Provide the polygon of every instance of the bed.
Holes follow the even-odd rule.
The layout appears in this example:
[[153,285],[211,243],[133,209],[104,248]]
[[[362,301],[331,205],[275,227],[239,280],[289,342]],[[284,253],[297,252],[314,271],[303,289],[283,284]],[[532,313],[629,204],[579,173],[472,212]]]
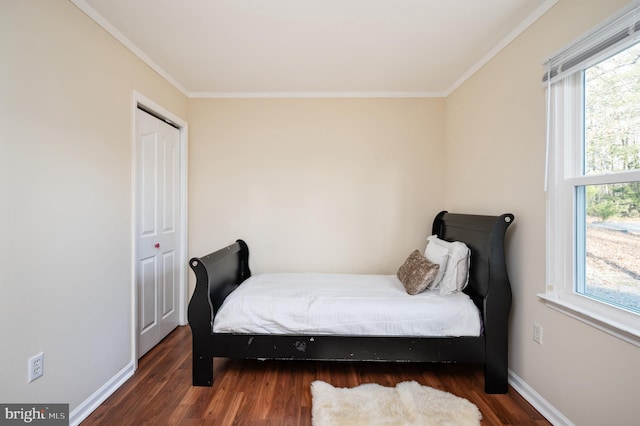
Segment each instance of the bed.
[[[468,300],[477,313],[478,325],[472,325],[477,331],[447,331],[434,335],[424,331],[420,322],[398,333],[388,330],[359,332],[357,328],[337,329],[308,328],[300,323],[298,328],[280,330],[265,327],[261,319],[259,329],[219,325],[234,297],[242,293],[256,294],[249,290],[259,275],[262,285],[282,286],[275,281],[290,281],[294,287],[301,275],[305,275],[309,287],[323,288],[326,282],[341,278],[336,274],[287,274],[281,275],[259,274],[253,278],[249,266],[249,248],[243,239],[203,257],[193,257],[189,264],[196,277],[196,286],[188,307],[188,318],[192,333],[192,382],[194,386],[213,386],[213,357],[253,359],[403,362],[463,362],[484,364],[485,393],[507,393],[508,361],[508,320],[511,303],[511,289],[505,261],[504,244],[506,230],[515,218],[511,213],[497,216],[458,214],[442,211],[434,218],[432,233],[443,241],[464,243],[470,252],[467,277],[468,283],[459,296]],[[375,281],[394,280],[386,276],[371,276],[361,275],[355,278],[362,288]],[[260,297],[269,297],[271,291],[269,287],[265,289]],[[419,299],[405,294],[404,298],[414,302]],[[385,299],[386,305],[394,305],[394,301]],[[378,299],[386,297],[386,293],[379,293]],[[336,305],[335,300],[325,305]],[[433,312],[430,307],[423,312]],[[455,298],[444,296],[448,301]],[[318,303],[312,301],[314,309]]]

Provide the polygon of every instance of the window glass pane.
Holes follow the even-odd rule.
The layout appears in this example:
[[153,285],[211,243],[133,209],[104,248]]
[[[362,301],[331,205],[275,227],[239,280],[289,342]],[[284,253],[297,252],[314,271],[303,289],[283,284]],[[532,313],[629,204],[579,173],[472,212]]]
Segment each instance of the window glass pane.
[[640,44],[637,44],[592,67],[585,70],[585,121],[584,125],[585,139],[584,171],[585,175],[640,169]]
[[586,216],[577,223],[584,223],[584,239],[578,231],[578,245],[584,244],[584,250],[578,246],[579,258],[582,258],[582,263],[577,265],[578,277],[576,292],[640,313],[640,182],[600,185],[589,185],[578,188],[578,193],[585,195],[576,197],[579,203],[585,203],[584,208],[578,206],[578,214]]

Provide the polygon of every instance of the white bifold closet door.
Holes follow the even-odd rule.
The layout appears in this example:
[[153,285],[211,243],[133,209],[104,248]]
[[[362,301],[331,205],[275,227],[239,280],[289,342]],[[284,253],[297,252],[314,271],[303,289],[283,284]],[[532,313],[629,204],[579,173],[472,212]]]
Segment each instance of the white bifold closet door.
[[180,152],[179,147],[180,133],[178,129],[144,111],[136,109],[136,196],[136,268],[135,275],[137,294],[138,357],[142,356],[169,334],[179,324],[179,231],[179,178]]

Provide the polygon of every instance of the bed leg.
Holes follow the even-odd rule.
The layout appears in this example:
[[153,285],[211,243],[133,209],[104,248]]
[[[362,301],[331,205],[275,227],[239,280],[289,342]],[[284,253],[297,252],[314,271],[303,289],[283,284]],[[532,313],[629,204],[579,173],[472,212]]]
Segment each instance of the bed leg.
[[213,383],[213,358],[209,355],[198,355],[194,352],[192,359],[192,386],[204,386],[211,387]]
[[487,346],[487,357],[484,366],[485,390],[486,394],[504,394],[508,392],[508,351],[505,338],[498,341],[494,340]]
[[492,365],[491,363],[486,363],[484,367],[485,393],[490,394],[504,394],[508,393],[508,376],[506,368],[499,366]]
[[[486,354],[484,367],[485,373],[485,392],[488,394],[504,394],[508,393],[508,327],[507,325],[510,302],[510,295],[508,300],[501,305],[502,313],[494,306],[491,316],[487,316],[487,322],[485,326],[493,325],[487,332],[485,344]],[[489,309],[486,303],[484,309]]]
[[211,387],[213,383],[213,358],[211,348],[211,336],[207,330],[200,330],[195,326],[191,326],[192,330],[192,386],[204,386]]

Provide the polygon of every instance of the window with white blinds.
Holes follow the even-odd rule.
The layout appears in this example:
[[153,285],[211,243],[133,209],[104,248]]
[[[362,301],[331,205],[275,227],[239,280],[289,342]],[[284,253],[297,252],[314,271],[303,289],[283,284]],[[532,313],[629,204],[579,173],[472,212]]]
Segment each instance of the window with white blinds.
[[640,347],[640,261],[640,187],[640,4],[636,1],[632,6],[551,57],[544,64],[543,82],[547,87],[547,166],[545,170],[545,188],[547,192],[547,282],[545,294],[540,295],[550,307],[597,327]]

